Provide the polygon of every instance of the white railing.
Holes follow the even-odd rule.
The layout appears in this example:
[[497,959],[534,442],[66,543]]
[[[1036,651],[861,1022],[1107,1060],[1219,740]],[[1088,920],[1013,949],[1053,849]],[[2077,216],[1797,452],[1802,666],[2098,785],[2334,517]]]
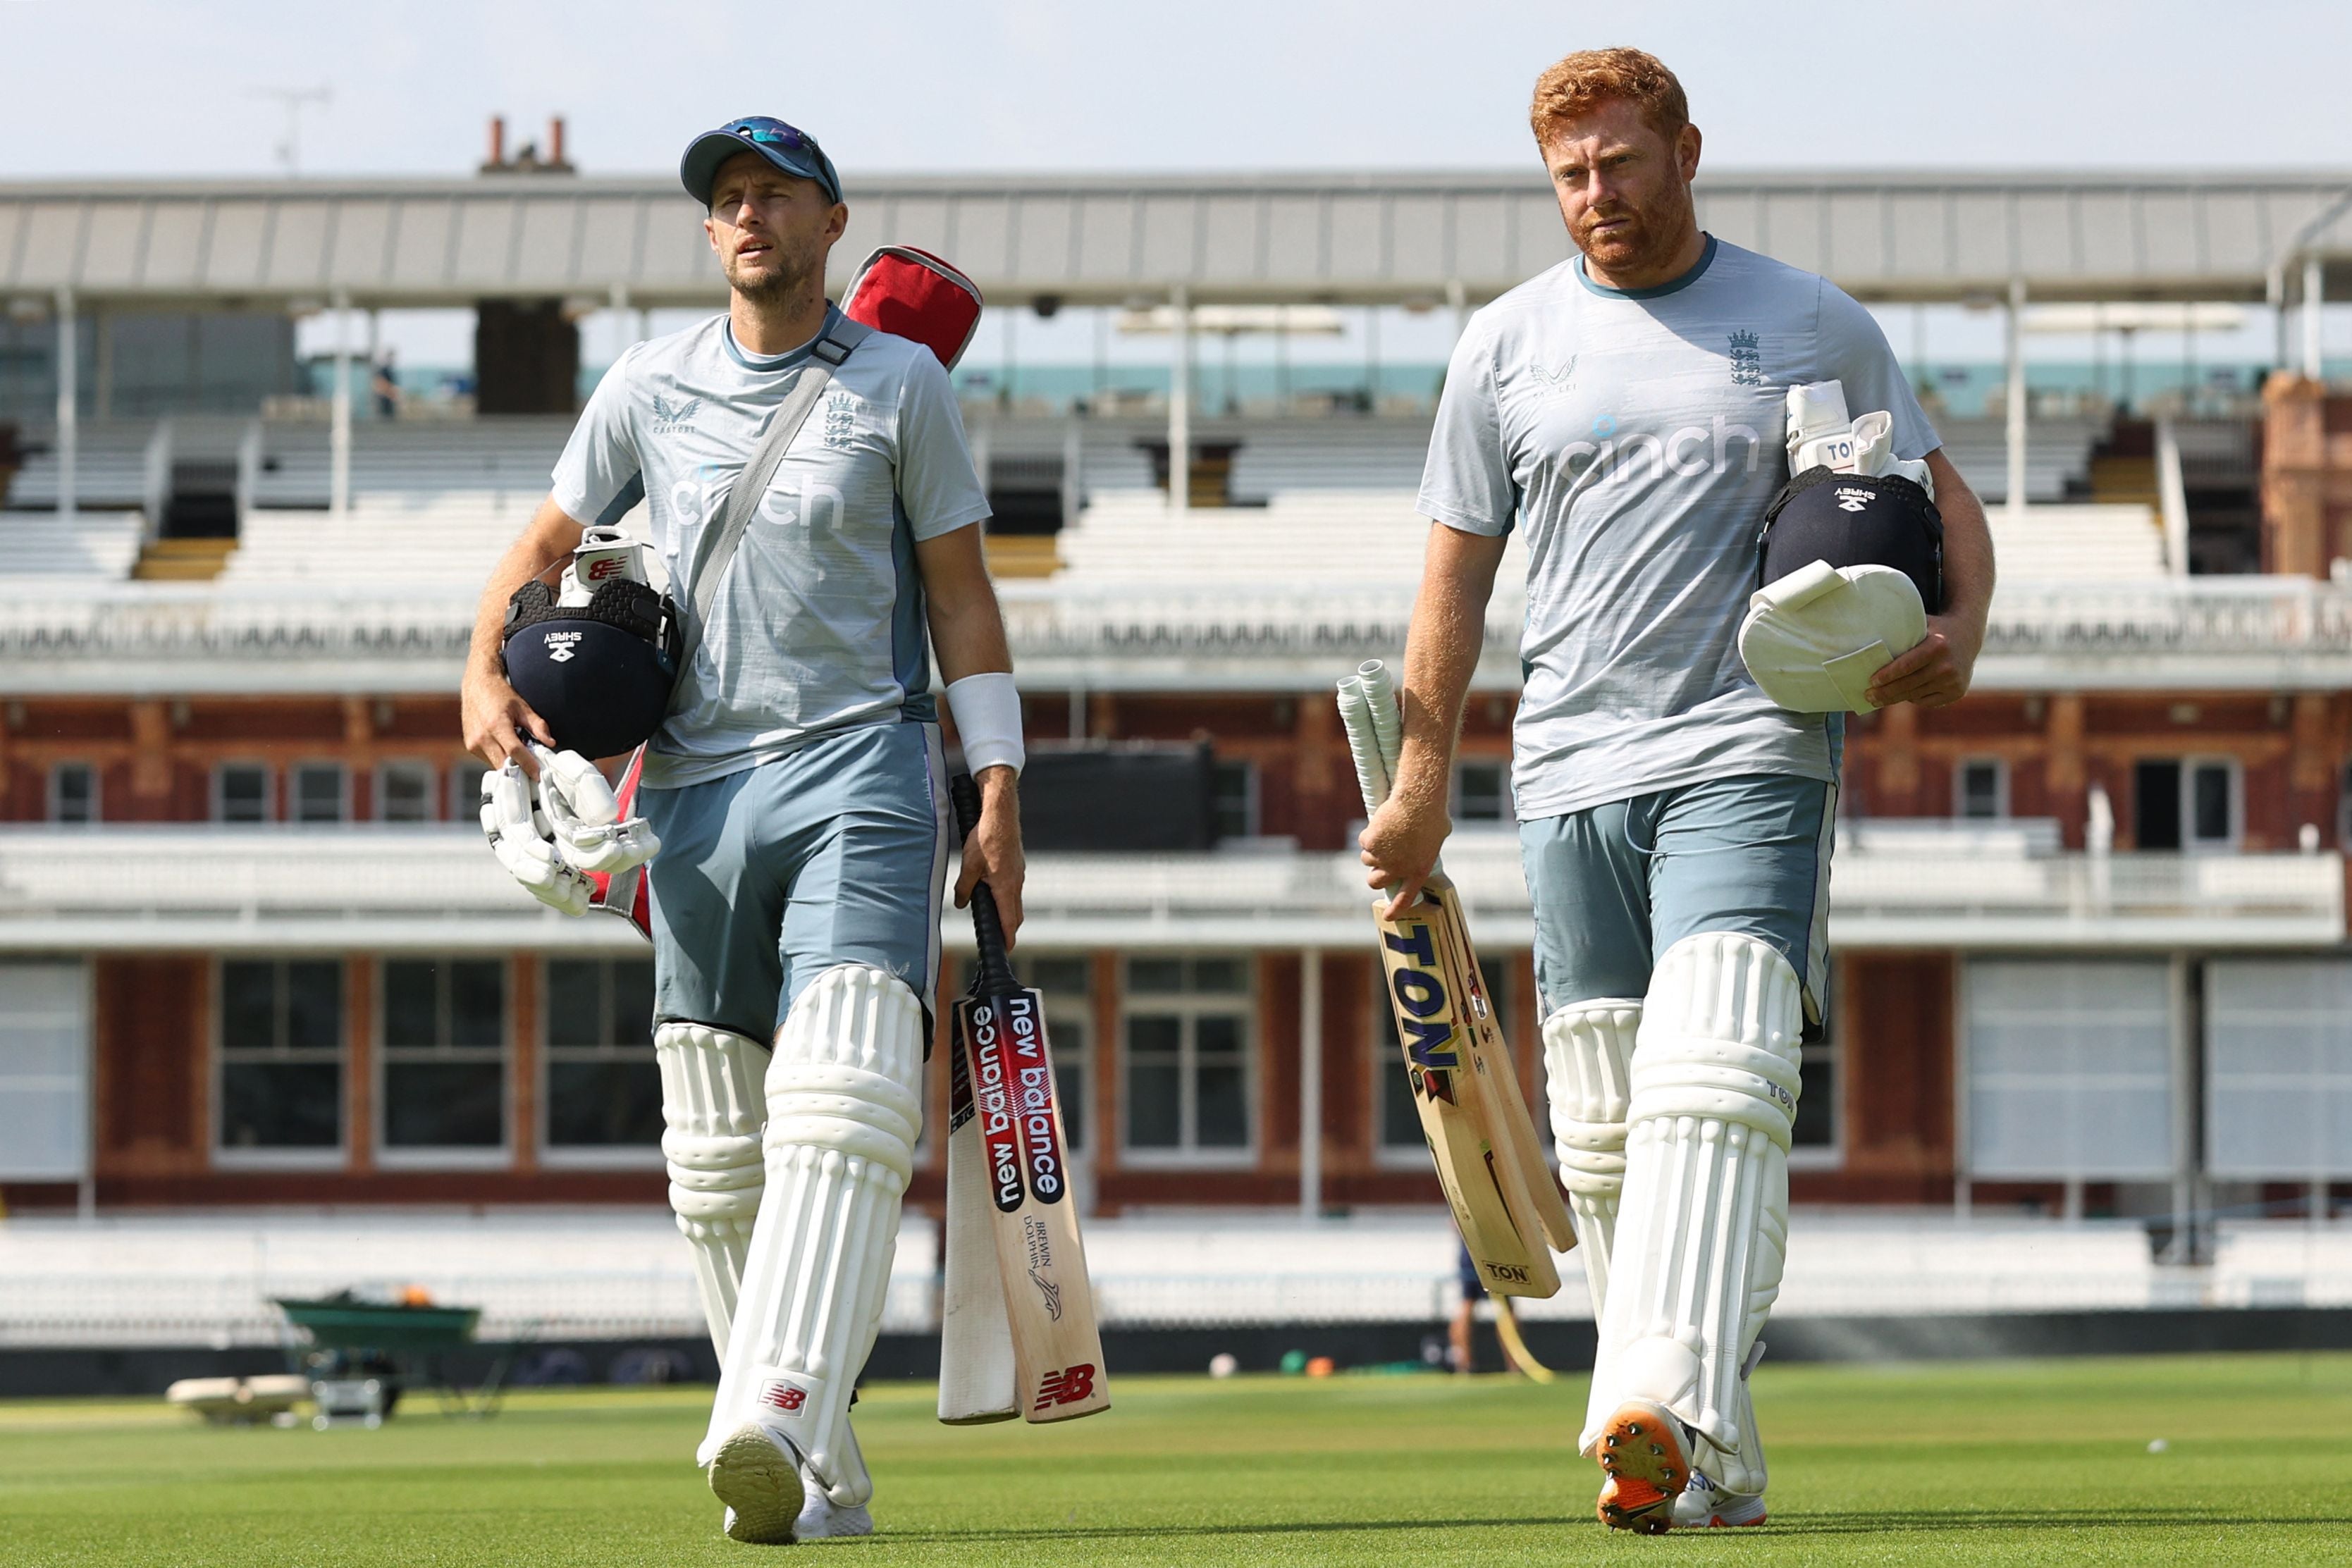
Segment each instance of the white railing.
[[[2309,1228],[2296,1222],[2224,1226],[2214,1261],[2191,1268],[2158,1265],[2137,1222],[1952,1225],[1906,1214],[1829,1221],[1801,1209],[1791,1228],[1791,1255],[1777,1312],[1781,1319],[2275,1307],[2352,1308],[2352,1227]],[[1095,1221],[1094,1289],[1102,1322],[1116,1328],[1436,1321],[1458,1301],[1442,1211],[1433,1209],[1408,1228],[1392,1215],[1370,1232],[1344,1221],[1297,1233],[1286,1267],[1141,1267],[1122,1245],[1122,1220]],[[294,1260],[292,1246],[279,1246],[289,1261],[258,1272],[236,1268],[140,1270],[114,1253],[101,1269],[0,1268],[0,1347],[278,1343],[286,1332],[272,1298],[315,1298],[356,1282],[347,1270]],[[399,1276],[440,1301],[481,1307],[483,1339],[697,1338],[706,1331],[685,1246],[677,1242],[643,1268],[621,1271],[562,1265],[425,1268]],[[940,1283],[928,1248],[900,1248],[886,1297],[882,1328],[895,1333],[937,1333]],[[1520,1303],[1529,1319],[1590,1319],[1592,1310],[1580,1272],[1569,1266],[1558,1296]],[[1263,1218],[1244,1215],[1196,1230],[1244,1236],[1267,1226]],[[1158,1238],[1181,1249],[1200,1238],[1181,1233]]]
[[[313,586],[58,583],[0,604],[0,669],[107,661],[245,664],[290,659],[446,662],[462,658],[473,620],[472,595],[453,587],[365,580],[366,563],[352,561],[348,575]],[[1197,581],[1180,584],[1092,583],[1064,579],[999,585],[1017,659],[1062,677],[1092,665],[1114,682],[1126,667],[1164,662],[1244,662],[1266,667],[1270,678],[1320,686],[1330,669],[1363,655],[1401,651],[1413,596],[1412,583]],[[2292,661],[2352,661],[2352,589],[2310,579],[2258,577],[2102,583],[2010,583],[2000,589],[1988,632],[1986,673],[2009,661],[2264,657]],[[1504,591],[1489,610],[1486,649],[1494,670],[1511,679],[1521,601]]]
[[[68,921],[82,931],[110,921],[130,939],[157,939],[165,925],[194,934],[220,922],[290,929],[302,923],[410,920],[478,924],[482,941],[514,938],[517,918],[560,936],[582,927],[537,905],[497,864],[470,824],[446,825],[0,827],[0,946],[33,946]],[[1967,941],[1972,921],[2010,915],[2080,922],[2292,920],[2305,938],[2330,941],[2343,933],[2345,872],[2339,854],[2033,853],[2042,838],[1907,823],[1849,830],[1832,862],[1832,907],[1835,921],[1898,917],[1910,925],[1948,921],[1947,941]],[[1352,855],[1276,852],[1160,855],[1041,853],[1032,858],[1025,902],[1031,919],[1066,922],[1072,933],[1136,918],[1178,923],[1247,917],[1263,925],[1265,942],[1310,941],[1283,923],[1342,922],[1352,939],[1370,897]],[[1464,832],[1450,846],[1446,867],[1477,915],[1523,922],[1529,906],[1514,835]]]

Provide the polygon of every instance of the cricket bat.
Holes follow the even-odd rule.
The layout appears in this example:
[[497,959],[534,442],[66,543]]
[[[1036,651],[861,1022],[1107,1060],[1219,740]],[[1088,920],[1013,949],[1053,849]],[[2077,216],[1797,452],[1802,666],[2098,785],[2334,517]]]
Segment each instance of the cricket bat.
[[[943,1313],[941,1419],[956,1423],[1001,1419],[1014,1412],[1035,1423],[1071,1419],[1108,1408],[1109,1399],[1100,1340],[1066,1156],[1066,1140],[1055,1092],[1042,996],[1014,977],[992,892],[983,881],[971,898],[979,956],[974,983],[952,1007],[947,1302]],[[975,1227],[990,1235],[996,1266],[994,1310],[1010,1328],[1012,1374],[1008,1392],[987,1364],[990,1303],[972,1246]],[[979,819],[978,788],[967,774],[950,783],[960,827],[969,835]]]
[[[1416,904],[1391,920],[1383,915],[1386,897],[1373,903],[1383,969],[1417,1113],[1456,1228],[1490,1294],[1549,1297],[1560,1283],[1551,1253],[1574,1248],[1574,1231],[1560,1188],[1546,1163],[1461,910],[1458,894],[1441,871],[1433,872]],[[1387,800],[1401,750],[1401,725],[1392,679],[1381,663],[1373,660],[1339,683],[1339,704],[1369,817]]]

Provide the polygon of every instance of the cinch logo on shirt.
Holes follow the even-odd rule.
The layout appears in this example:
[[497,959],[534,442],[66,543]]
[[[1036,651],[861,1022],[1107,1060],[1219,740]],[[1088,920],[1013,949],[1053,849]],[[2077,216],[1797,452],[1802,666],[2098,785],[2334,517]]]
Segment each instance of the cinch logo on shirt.
[[674,405],[656,392],[652,399],[655,419],[653,433],[658,434],[679,434],[692,429],[691,422],[700,407],[700,399],[688,400]]
[[1719,414],[1713,417],[1711,428],[1689,424],[1663,438],[1638,433],[1617,437],[1615,418],[1604,414],[1593,422],[1593,433],[1603,440],[1569,443],[1561,450],[1570,473],[1580,480],[1590,479],[1596,483],[1620,483],[1635,477],[1646,463],[1651,478],[1662,479],[1669,473],[1686,478],[1729,472],[1734,464],[1730,452],[1733,442],[1744,444],[1744,455],[1738,460],[1746,473],[1757,472],[1763,443],[1759,431],[1744,423],[1731,423]]

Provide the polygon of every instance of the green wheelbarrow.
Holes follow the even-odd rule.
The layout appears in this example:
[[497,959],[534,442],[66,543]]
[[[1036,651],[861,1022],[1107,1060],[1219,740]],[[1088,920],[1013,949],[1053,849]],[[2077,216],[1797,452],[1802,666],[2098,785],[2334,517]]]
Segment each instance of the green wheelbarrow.
[[432,1388],[444,1414],[479,1417],[496,1414],[502,1397],[504,1379],[519,1346],[506,1346],[493,1356],[480,1384],[468,1386],[457,1383],[447,1370],[446,1356],[475,1344],[480,1307],[412,1305],[363,1300],[342,1292],[321,1300],[274,1299],[287,1322],[286,1346],[291,1368],[311,1377],[319,1427],[352,1424],[375,1427],[390,1415],[408,1387]]

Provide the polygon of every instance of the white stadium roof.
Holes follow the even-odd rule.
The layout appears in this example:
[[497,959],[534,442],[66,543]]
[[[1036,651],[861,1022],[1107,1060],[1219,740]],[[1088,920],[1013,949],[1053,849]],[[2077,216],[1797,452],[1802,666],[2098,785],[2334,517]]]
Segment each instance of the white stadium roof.
[[[286,305],[444,306],[492,298],[560,298],[643,307],[708,305],[721,289],[689,201],[670,178],[507,174],[444,179],[79,182],[0,184],[0,298],[39,298],[68,289],[88,303]],[[1568,248],[1548,185],[1534,172],[883,176],[851,180],[852,229],[842,265],[884,239],[949,254],[992,298],[1117,305],[1154,301],[1183,287],[1192,301],[1438,304],[1488,299],[1562,258]],[[1861,298],[1884,300],[1965,299],[2005,291],[2014,277],[2037,299],[2262,299],[2272,270],[2352,184],[2351,172],[1737,172],[1701,176],[1700,218],[1711,232],[1827,276]],[[2307,242],[2352,267],[2352,218],[2339,213]]]

